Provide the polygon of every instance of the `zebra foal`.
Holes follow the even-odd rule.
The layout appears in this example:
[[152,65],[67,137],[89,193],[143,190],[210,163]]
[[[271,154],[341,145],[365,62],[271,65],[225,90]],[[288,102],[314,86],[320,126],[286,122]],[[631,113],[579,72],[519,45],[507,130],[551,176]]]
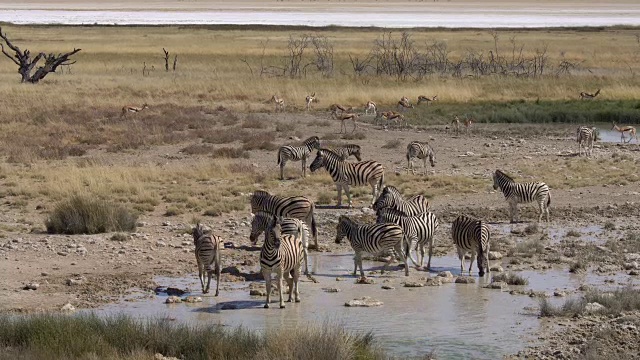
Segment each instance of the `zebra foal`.
[[423,195],[417,195],[406,200],[403,197],[400,191],[393,186],[388,185],[384,187],[379,196],[372,206],[372,209],[377,212],[384,208],[391,208],[400,212],[406,216],[415,216],[429,211],[429,206],[428,201]]
[[302,146],[297,146],[287,145],[280,147],[277,156],[277,162],[280,168],[280,180],[284,180],[284,167],[287,161],[302,161],[302,171],[303,177],[306,177],[306,161],[313,149],[318,149],[320,146],[320,142],[318,136],[312,136],[303,142]]
[[408,171],[411,171],[415,175],[415,170],[413,164],[415,158],[422,159],[423,161],[423,166],[425,174],[427,166],[426,164],[428,159],[432,167],[434,167],[436,162],[435,157],[435,153],[430,145],[427,142],[413,141],[407,145],[407,150],[406,154],[407,164]]
[[[220,237],[206,232],[202,225],[199,222],[192,230],[195,248],[195,254],[198,268],[198,272],[203,294],[208,294],[213,271],[216,275],[216,289],[215,296],[219,296],[219,288],[221,269],[221,251],[223,247],[222,240]],[[205,272],[206,274],[206,287],[205,284]]]
[[342,160],[346,160],[353,155],[358,161],[362,161],[361,156],[361,146],[354,144],[343,145],[338,147],[332,148],[326,148],[339,156]]
[[488,256],[490,245],[490,232],[488,227],[483,221],[462,215],[453,222],[451,232],[453,241],[456,246],[458,255],[460,262],[461,274],[464,274],[464,257],[467,252],[471,252],[471,256],[469,268],[469,275],[471,275],[471,271],[475,255],[477,255],[477,264],[480,277],[484,276],[486,270],[490,275],[490,270]]
[[350,163],[342,160],[340,156],[328,149],[318,149],[316,157],[310,166],[310,170],[314,172],[323,166],[329,172],[336,186],[338,194],[337,205],[341,207],[342,201],[342,190],[344,189],[348,199],[349,208],[352,206],[351,196],[349,186],[364,186],[368,183],[372,188],[372,204],[376,201],[377,195],[383,184],[384,178],[384,169],[382,164],[372,160]]
[[511,222],[517,222],[518,214],[517,204],[522,203],[538,202],[539,214],[538,223],[542,220],[543,214],[546,214],[546,221],[549,222],[550,191],[548,185],[543,182],[520,183],[516,183],[513,178],[509,176],[500,170],[496,170],[493,175],[493,187],[495,190],[500,189],[509,205],[510,210]]
[[262,190],[255,190],[250,199],[251,211],[254,214],[260,211],[265,211],[274,215],[279,216],[298,219],[304,221],[311,230],[311,234],[314,239],[315,250],[319,250],[317,238],[318,237],[316,221],[314,213],[315,211],[315,204],[307,198],[302,196],[297,196],[285,197],[274,195]]
[[[278,217],[274,216],[271,224],[265,232],[265,240],[261,249],[260,260],[261,270],[266,283],[266,290],[267,294],[266,301],[264,308],[269,308],[272,282],[272,273],[276,272],[277,285],[279,296],[279,302],[280,308],[285,308],[282,287],[283,286],[282,279],[286,275],[286,279],[289,285],[289,294],[288,303],[295,299],[295,302],[300,302],[299,292],[298,288],[301,262],[303,258],[303,250],[302,237],[303,229],[299,225],[295,234],[286,234],[282,233],[282,217]],[[301,221],[296,224],[301,225]],[[292,278],[287,275],[291,274]]]
[[[335,243],[340,244],[343,238],[347,237],[355,253],[354,260],[354,270],[353,275],[356,276],[358,265],[360,268],[360,275],[364,278],[365,276],[362,263],[362,253],[368,253],[374,255],[390,250],[394,250],[396,254],[403,254],[403,258],[405,269],[405,276],[409,275],[407,260],[407,254],[403,251],[404,235],[402,228],[398,224],[386,223],[365,225],[361,225],[355,222],[346,216],[341,215],[338,222]],[[390,263],[394,259],[393,255],[383,268],[382,273],[387,270]]]
[[582,126],[577,129],[577,137],[576,141],[577,141],[579,145],[579,149],[578,156],[581,156],[583,146],[585,151],[585,156],[590,157],[592,153],[593,145],[595,141],[596,131],[597,129],[594,127],[590,128],[585,126]]
[[[295,235],[302,227],[302,243],[305,267],[304,274],[308,276],[308,241],[310,234],[309,229],[305,223],[298,219],[290,218],[284,218],[281,223],[281,232],[284,234],[291,234]],[[273,214],[263,211],[259,211],[253,215],[251,225],[250,240],[253,245],[257,243],[259,235],[264,232],[270,227],[274,226],[274,221]]]
[[434,238],[434,234],[440,224],[434,214],[428,212],[415,216],[405,216],[402,212],[389,208],[384,208],[377,212],[376,223],[394,223],[400,226],[403,230],[407,247],[406,252],[414,265],[418,267],[418,260],[413,258],[411,251],[415,248],[420,257],[419,266],[422,267],[424,262],[425,246],[429,244],[429,257],[426,269],[430,270],[430,265],[433,252]]

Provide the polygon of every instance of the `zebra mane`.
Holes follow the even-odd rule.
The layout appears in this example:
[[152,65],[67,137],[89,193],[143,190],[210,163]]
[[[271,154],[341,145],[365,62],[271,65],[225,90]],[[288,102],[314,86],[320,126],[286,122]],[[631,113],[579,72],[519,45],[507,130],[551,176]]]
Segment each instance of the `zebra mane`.
[[253,196],[260,196],[271,195],[270,193],[264,190],[256,190],[253,192]]
[[383,189],[383,193],[394,193],[399,195],[402,196],[402,194],[399,189],[391,185],[388,185]]
[[510,176],[500,170],[496,170],[496,174],[501,175],[499,176],[503,177],[512,182],[516,181]]
[[319,148],[318,151],[318,153],[325,153],[326,155],[333,156],[341,160],[340,156],[330,149],[326,148]]
[[313,136],[303,141],[304,146],[305,145],[310,145],[314,143],[318,143],[319,145],[320,140],[318,136]]

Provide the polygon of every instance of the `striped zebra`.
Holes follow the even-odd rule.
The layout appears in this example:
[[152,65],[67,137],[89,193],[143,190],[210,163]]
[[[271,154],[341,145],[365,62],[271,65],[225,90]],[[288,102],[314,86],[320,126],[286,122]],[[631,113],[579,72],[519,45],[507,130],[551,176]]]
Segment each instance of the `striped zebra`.
[[332,148],[326,148],[329,150],[337,154],[342,160],[346,160],[352,155],[358,160],[356,161],[361,161],[361,146],[354,144],[347,144],[338,147]]
[[408,171],[410,171],[415,174],[415,170],[413,164],[415,158],[422,159],[423,161],[423,167],[426,174],[426,166],[427,158],[433,168],[436,162],[435,157],[435,153],[430,145],[427,142],[413,141],[407,145],[407,150],[406,154],[407,164]]
[[429,207],[428,201],[423,195],[417,195],[408,199],[409,200],[404,199],[400,191],[393,186],[388,185],[384,187],[379,196],[371,208],[377,212],[384,208],[391,208],[400,211],[406,216],[415,216],[429,211]]
[[[267,296],[264,308],[269,308],[271,291],[272,273],[276,273],[278,291],[279,295],[280,308],[286,308],[283,300],[282,281],[286,274],[286,279],[289,285],[289,295],[288,302],[292,302],[292,296],[296,302],[300,302],[298,285],[299,281],[301,261],[304,255],[302,240],[303,228],[299,226],[295,234],[286,234],[282,233],[282,217],[274,216],[272,220],[272,225],[268,227],[265,233],[265,240],[261,249],[260,260],[260,264],[263,276],[266,282],[266,288]],[[301,225],[301,221],[296,224]],[[292,278],[288,277],[291,273]]]
[[593,145],[595,141],[596,131],[596,127],[589,128],[585,126],[582,126],[577,129],[577,137],[576,141],[578,142],[579,146],[579,151],[578,156],[581,156],[583,146],[585,150],[585,156],[590,157],[592,153]]
[[[346,236],[355,252],[354,261],[354,270],[353,275],[356,276],[359,265],[361,277],[365,278],[362,262],[362,253],[368,253],[374,255],[379,254],[385,251],[394,250],[396,254],[403,254],[405,270],[405,276],[409,275],[406,252],[403,251],[404,235],[402,228],[398,224],[385,223],[362,225],[355,222],[346,216],[341,215],[338,222],[335,242],[339,244],[344,237]],[[387,269],[394,256],[392,256],[383,269],[382,274]]]
[[[290,218],[284,218],[281,224],[282,234],[297,234],[299,228],[303,228],[302,239],[305,267],[304,274],[308,276],[308,241],[310,234],[308,226],[305,223],[298,219]],[[259,211],[253,215],[253,218],[251,224],[250,240],[253,245],[257,243],[259,235],[265,231],[271,226],[273,226],[273,214],[265,211]]]
[[429,244],[429,257],[426,269],[430,270],[430,265],[433,252],[434,238],[434,234],[440,224],[433,213],[428,212],[415,216],[406,216],[400,211],[390,208],[384,208],[377,212],[376,223],[394,223],[401,226],[405,235],[406,246],[408,247],[406,252],[414,265],[418,267],[418,261],[411,254],[411,250],[415,248],[416,252],[420,254],[420,267],[423,266],[425,250],[425,246]]
[[[209,291],[212,274],[215,270],[216,276],[216,289],[215,296],[219,296],[219,289],[221,270],[221,251],[223,247],[222,239],[219,237],[210,233],[205,233],[204,227],[199,223],[193,228],[192,232],[195,248],[195,254],[198,268],[198,272],[203,294],[209,293]],[[207,278],[205,287],[205,271]]]
[[371,160],[352,163],[346,162],[340,158],[337,154],[327,149],[318,149],[316,156],[309,169],[313,172],[324,166],[330,174],[337,188],[338,196],[338,206],[341,206],[342,200],[342,190],[344,189],[348,199],[349,208],[352,206],[351,196],[349,186],[362,186],[369,184],[372,188],[372,205],[375,200],[379,191],[382,187],[384,179],[384,171],[383,166],[379,163]]
[[493,175],[493,187],[495,190],[500,189],[504,195],[509,204],[511,220],[512,223],[516,222],[518,214],[517,204],[522,203],[537,202],[539,207],[539,223],[542,219],[543,214],[546,214],[546,221],[549,222],[549,206],[551,201],[549,187],[543,182],[517,183],[510,176],[497,169]]
[[320,139],[316,136],[312,136],[303,142],[302,146],[297,146],[287,145],[280,147],[277,156],[277,161],[280,168],[280,180],[284,180],[284,167],[287,161],[302,161],[302,169],[303,177],[306,177],[306,161],[313,149],[318,149],[320,146]]
[[471,271],[474,259],[477,253],[477,264],[479,271],[479,276],[484,276],[486,270],[490,275],[490,269],[488,256],[490,245],[490,232],[488,226],[483,221],[466,216],[461,215],[453,222],[451,232],[453,241],[456,246],[459,259],[461,263],[461,276],[464,272],[464,257],[467,252],[471,252],[471,256],[469,268],[469,275],[471,275]]
[[314,213],[315,211],[315,205],[312,201],[305,197],[301,196],[284,197],[270,194],[262,190],[255,190],[250,200],[251,206],[251,212],[255,214],[259,211],[265,211],[275,215],[289,218],[293,218],[301,220],[305,222],[311,230],[311,233],[314,240],[315,249],[319,250],[317,237],[318,237],[316,221]]

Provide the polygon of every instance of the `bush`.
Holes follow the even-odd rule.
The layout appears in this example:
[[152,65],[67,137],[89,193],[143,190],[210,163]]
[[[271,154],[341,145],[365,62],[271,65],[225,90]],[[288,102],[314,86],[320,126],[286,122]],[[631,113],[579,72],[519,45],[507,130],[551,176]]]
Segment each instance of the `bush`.
[[579,273],[587,271],[588,265],[585,261],[581,260],[579,260],[571,264],[569,271],[572,273]]
[[510,272],[508,273],[501,273],[493,276],[492,278],[492,282],[497,282],[502,281],[508,284],[509,285],[528,285],[528,280],[516,274]]
[[113,204],[103,200],[95,199],[85,196],[75,195],[69,199],[58,204],[45,222],[45,225],[48,233],[59,234],[93,234],[117,231],[131,231],[135,230],[138,215],[119,205]]

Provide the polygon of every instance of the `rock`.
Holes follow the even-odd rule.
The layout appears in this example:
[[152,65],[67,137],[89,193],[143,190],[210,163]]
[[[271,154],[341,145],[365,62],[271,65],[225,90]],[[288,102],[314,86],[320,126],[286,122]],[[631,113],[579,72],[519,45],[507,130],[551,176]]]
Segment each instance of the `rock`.
[[367,307],[382,306],[383,302],[371,298],[371,297],[366,296],[361,298],[351,300],[346,302],[345,305],[347,307]]
[[488,255],[489,260],[498,260],[503,258],[503,256],[500,252],[494,251],[490,251],[489,250]]
[[61,311],[68,312],[72,312],[76,310],[76,308],[72,305],[70,303],[66,303],[61,309]]
[[431,277],[427,279],[426,284],[428,286],[440,286],[443,284],[443,280],[447,279],[447,282],[454,282],[453,277],[442,277],[438,275],[439,276],[433,277]]
[[249,295],[252,296],[267,296],[266,289],[261,289],[257,288],[259,289],[251,289]]
[[626,254],[625,255],[625,261],[640,261],[640,253],[628,253]]
[[502,266],[500,265],[494,265],[490,267],[490,271],[495,272],[503,272],[504,270]]
[[74,286],[81,285],[83,281],[82,279],[67,279],[66,281],[66,285],[70,286]]
[[554,294],[553,295],[557,297],[564,297],[566,296],[566,292],[562,291],[554,291]]
[[182,301],[180,297],[176,296],[169,296],[165,301],[166,304],[181,303]]
[[38,289],[40,285],[37,283],[28,283],[22,288],[25,290],[36,290]]
[[630,270],[632,271],[629,271],[628,275],[634,276],[638,276],[640,274],[639,271],[635,270]]
[[327,288],[322,288],[323,291],[329,293],[337,293],[341,291],[339,288],[331,287],[325,287]]
[[223,274],[226,273],[236,276],[240,276],[241,272],[241,268],[240,268],[237,266],[230,266],[223,268],[221,271]]
[[158,241],[155,243],[156,247],[165,247],[168,245],[164,242],[162,241]]
[[87,252],[88,252],[86,248],[82,246],[78,246],[80,247],[76,248],[76,252],[81,255],[83,256],[87,254]]
[[356,284],[373,284],[376,282],[371,278],[361,277],[356,280]]
[[380,288],[387,290],[391,290],[395,289],[395,287],[388,285],[384,285]]
[[606,307],[596,302],[591,302],[593,303],[587,303],[585,307],[585,311],[588,313],[594,313],[602,310]]
[[65,251],[61,251],[56,253],[60,256],[66,256],[69,254]]
[[368,207],[363,207],[361,210],[362,213],[366,215],[374,215],[377,213],[374,210]]
[[425,284],[416,282],[405,282],[404,285],[404,287],[408,287],[412,288],[423,287],[425,286]]
[[472,284],[476,282],[475,279],[475,278],[468,276],[461,276],[457,278],[456,277],[455,283],[464,284]]
[[41,272],[41,276],[47,276],[50,274],[47,272]]
[[621,269],[620,268],[618,265],[610,264],[601,264],[596,270],[596,272],[603,273],[609,273],[616,272]]
[[203,302],[203,300],[201,297],[195,296],[188,296],[182,301],[189,303],[196,303]]
[[623,266],[625,270],[636,270],[640,269],[639,263],[637,261],[634,261],[626,263]]
[[183,290],[178,288],[168,287],[165,292],[170,296],[181,296],[190,291],[187,290]]
[[168,221],[166,221],[162,223],[162,226],[171,226],[171,223]]
[[449,271],[442,271],[437,274],[438,277],[453,278],[453,276],[451,272]]
[[339,281],[345,281],[345,279],[344,278],[336,277],[336,279],[334,280]]
[[589,291],[593,290],[593,287],[589,285],[585,284],[581,285],[578,289],[578,290],[583,291]]
[[498,290],[508,289],[508,285],[506,282],[502,281],[495,281],[497,282],[493,282],[485,286],[485,288],[494,289],[500,289]]

